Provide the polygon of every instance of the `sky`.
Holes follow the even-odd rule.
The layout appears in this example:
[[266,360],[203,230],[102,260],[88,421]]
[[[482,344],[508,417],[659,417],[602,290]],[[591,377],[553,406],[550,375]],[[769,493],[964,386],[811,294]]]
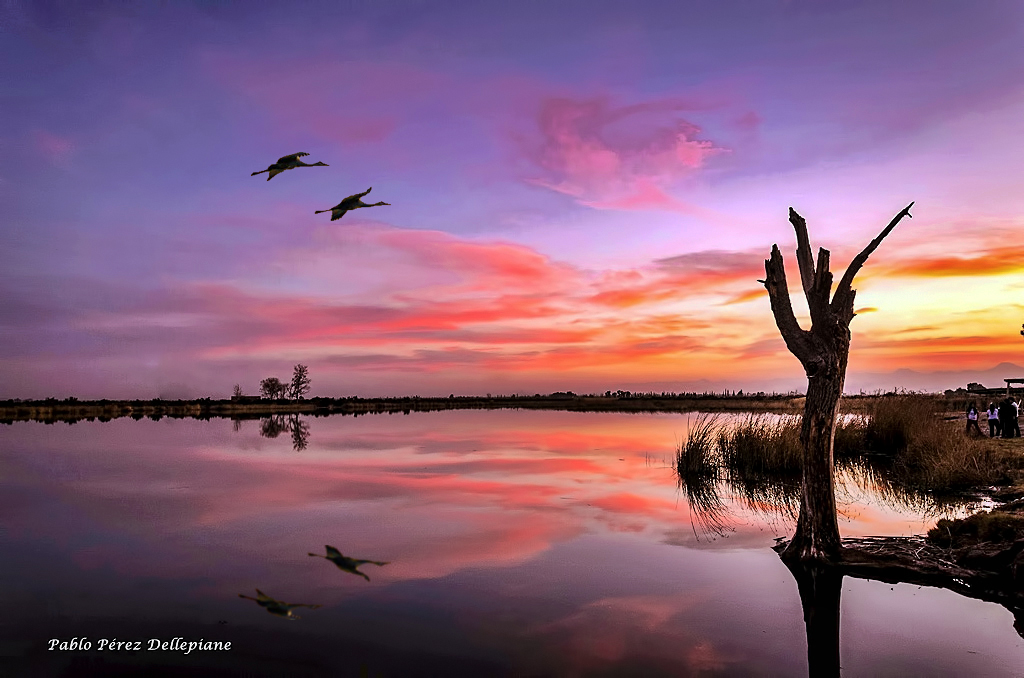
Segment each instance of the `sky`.
[[[313,396],[377,396],[635,390],[802,390],[807,379],[778,334],[762,284],[765,260],[776,242],[785,256],[798,318],[810,326],[796,274],[790,206],[807,219],[812,247],[831,251],[835,276],[911,200],[912,212],[873,254],[859,275],[846,392],[922,384],[957,387],[963,375],[982,374],[996,386],[1024,361],[1021,351],[1024,213],[1024,5],[1018,2],[831,2],[796,0],[701,2],[257,2],[8,2],[0,7],[0,338],[0,398],[227,397],[235,384],[252,394],[265,376],[287,379],[296,363],[309,365]],[[314,214],[367,187],[384,206],[350,212],[341,220]],[[283,155],[301,151],[327,166],[250,177]]]

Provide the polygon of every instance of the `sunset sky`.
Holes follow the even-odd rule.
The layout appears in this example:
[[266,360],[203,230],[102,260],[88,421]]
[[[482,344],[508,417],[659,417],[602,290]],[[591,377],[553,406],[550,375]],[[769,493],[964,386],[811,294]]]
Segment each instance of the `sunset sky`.
[[[758,277],[774,242],[786,256],[792,292],[799,293],[789,206],[808,219],[812,248],[828,247],[836,274],[911,200],[917,205],[860,272],[847,391],[917,384],[895,371],[977,373],[1000,382],[999,363],[1024,364],[1024,303],[1024,5],[1019,2],[582,2],[235,2],[60,3],[14,1],[0,9],[0,397],[227,397],[236,382],[253,394],[264,376],[288,377],[295,363],[309,364],[315,396],[705,389],[786,390],[806,385],[800,365],[783,344]],[[314,213],[373,186],[367,201],[392,205],[351,212],[338,222]],[[328,166],[251,177],[280,156],[300,151]]]

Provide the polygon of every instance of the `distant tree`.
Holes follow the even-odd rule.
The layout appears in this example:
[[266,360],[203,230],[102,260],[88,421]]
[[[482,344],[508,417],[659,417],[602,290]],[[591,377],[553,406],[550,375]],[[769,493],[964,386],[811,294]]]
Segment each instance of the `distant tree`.
[[277,377],[270,377],[261,381],[260,386],[260,393],[262,397],[273,399],[278,399],[285,396],[286,386]]
[[243,395],[242,390],[239,384],[235,384],[234,386],[233,393],[233,397],[242,397]]
[[309,392],[311,381],[308,375],[308,366],[297,364],[294,368],[293,376],[290,384],[288,388],[288,397],[295,399],[302,399],[305,394]]

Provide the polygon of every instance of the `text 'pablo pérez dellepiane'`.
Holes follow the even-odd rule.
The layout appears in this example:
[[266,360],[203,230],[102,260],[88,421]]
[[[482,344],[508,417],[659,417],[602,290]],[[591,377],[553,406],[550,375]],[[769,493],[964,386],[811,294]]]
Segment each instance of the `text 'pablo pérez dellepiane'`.
[[207,641],[203,639],[196,641],[188,641],[183,638],[174,638],[169,641],[154,638],[146,641],[133,640],[99,639],[94,642],[84,637],[76,637],[69,640],[53,639],[49,640],[49,650],[68,651],[89,651],[94,649],[98,651],[178,651],[188,654],[194,651],[229,651],[231,647],[231,641]]

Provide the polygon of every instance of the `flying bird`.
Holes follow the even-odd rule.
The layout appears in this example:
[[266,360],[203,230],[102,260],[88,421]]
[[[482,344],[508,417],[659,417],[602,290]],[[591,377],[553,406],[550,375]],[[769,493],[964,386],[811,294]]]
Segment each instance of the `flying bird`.
[[354,209],[386,205],[391,205],[385,202],[380,202],[372,204],[366,204],[360,199],[372,190],[372,187],[365,192],[352,195],[346,198],[337,205],[327,210],[321,210],[314,212],[317,214],[330,211],[332,214],[331,221],[337,220],[343,217],[346,212]]
[[371,564],[382,566],[388,564],[388,562],[349,558],[344,556],[333,546],[325,545],[327,555],[322,555],[311,553],[307,555],[315,557],[322,557],[333,562],[339,569],[362,577],[368,581],[370,581],[369,577],[365,574],[357,569],[360,565]]
[[278,174],[288,170],[300,167],[329,166],[322,162],[311,164],[305,163],[298,158],[310,155],[304,152],[300,152],[279,158],[276,162],[264,170],[252,173],[251,177],[268,171],[268,181]]
[[314,609],[321,607],[321,605],[301,604],[291,604],[271,598],[258,589],[256,589],[258,595],[257,599],[243,594],[238,594],[240,598],[252,600],[256,602],[263,607],[271,614],[287,618],[293,620],[299,619],[299,616],[293,614],[293,608],[304,607],[308,607]]

